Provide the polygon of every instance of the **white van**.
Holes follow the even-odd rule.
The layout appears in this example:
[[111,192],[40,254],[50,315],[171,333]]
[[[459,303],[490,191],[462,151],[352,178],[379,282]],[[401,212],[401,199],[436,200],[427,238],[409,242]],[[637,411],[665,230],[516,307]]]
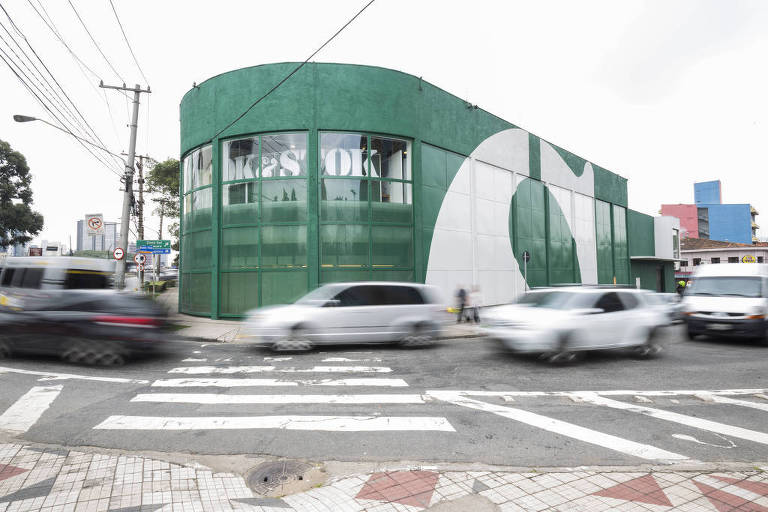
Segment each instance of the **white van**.
[[692,339],[702,334],[764,338],[768,333],[768,265],[751,263],[734,263],[732,264],[710,264],[697,267],[691,282],[687,286],[680,307],[683,318],[687,326],[688,337]]
[[4,306],[11,309],[23,309],[30,301],[49,300],[58,291],[76,289],[108,289],[113,287],[113,276],[115,268],[115,260],[75,257],[8,257],[0,270],[0,312]]

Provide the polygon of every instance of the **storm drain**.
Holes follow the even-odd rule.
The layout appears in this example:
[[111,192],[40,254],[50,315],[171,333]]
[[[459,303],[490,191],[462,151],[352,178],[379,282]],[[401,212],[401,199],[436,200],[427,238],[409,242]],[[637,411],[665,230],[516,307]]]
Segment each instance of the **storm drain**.
[[304,487],[304,483],[309,484],[307,473],[314,467],[310,464],[297,461],[287,460],[285,461],[269,462],[261,464],[252,469],[247,478],[248,486],[255,492],[261,495],[269,495],[287,486],[292,488],[299,487]]

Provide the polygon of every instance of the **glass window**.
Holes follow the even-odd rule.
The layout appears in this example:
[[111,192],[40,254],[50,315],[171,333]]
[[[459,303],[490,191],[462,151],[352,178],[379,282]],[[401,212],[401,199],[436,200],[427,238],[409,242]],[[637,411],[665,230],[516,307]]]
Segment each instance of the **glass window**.
[[595,308],[602,309],[604,313],[618,312],[624,310],[624,306],[618,296],[616,292],[611,292],[603,295],[600,298],[595,304]]
[[259,174],[259,145],[258,136],[249,138],[229,141],[224,142],[222,146],[223,155],[222,160],[224,167],[222,175],[224,181],[247,179],[255,179]]
[[208,145],[189,154],[184,160],[184,190],[186,191],[211,184],[212,174],[212,146]]
[[403,179],[410,180],[410,160],[409,143],[403,140],[389,139],[378,137],[371,137],[371,154],[372,176],[376,178]]
[[184,235],[182,243],[182,259],[185,270],[201,270],[210,268],[212,261],[211,231],[201,231]]
[[67,271],[64,288],[66,289],[105,289],[110,287],[110,283],[107,275],[100,272],[85,271],[81,269],[76,271]]
[[212,193],[212,188],[206,188],[187,194],[184,199],[184,229],[189,230],[206,227],[210,227],[211,219]]
[[30,288],[35,289],[39,288],[42,280],[44,269],[40,268],[28,268],[25,272],[21,286],[24,288]]
[[368,265],[369,249],[369,230],[367,225],[320,225],[320,249],[322,266],[349,268],[364,267]]
[[268,223],[273,222],[305,222],[307,217],[307,184],[306,180],[285,179],[287,180],[266,180],[261,183],[262,189],[261,195],[262,201],[262,222]]
[[184,192],[185,192],[192,188],[191,186],[193,170],[194,164],[193,166],[194,157],[195,153],[193,152],[186,156],[183,161],[183,188]]
[[384,303],[391,305],[408,305],[423,304],[424,300],[420,294],[415,288],[408,286],[382,286],[381,288],[383,293]]
[[321,184],[321,192],[320,215],[322,221],[368,221],[368,181],[357,179],[322,179]]
[[374,225],[372,228],[373,250],[373,263],[374,267],[408,267],[412,266],[413,258],[413,241],[412,230],[410,226],[380,226]]
[[[739,263],[739,258],[737,257],[728,257],[728,263]],[[694,260],[694,265],[695,263],[695,258]]]
[[261,160],[262,166],[261,176],[265,178],[307,176],[307,135],[303,133],[284,134],[265,135],[261,137],[262,149],[262,156]]
[[11,283],[15,272],[15,268],[6,268],[4,274],[3,272],[2,281],[2,286],[10,286]]
[[371,192],[372,212],[373,222],[406,223],[412,223],[412,184],[400,182],[376,181],[371,181]]
[[764,263],[764,257],[762,256],[758,256],[757,259],[757,263]]
[[639,301],[635,295],[630,293],[621,293],[620,296],[623,303],[626,309],[634,309],[639,305]]
[[758,277],[701,277],[688,284],[686,288],[686,295],[713,296],[724,296],[747,297],[755,298],[763,296],[762,289],[762,280]]
[[288,268],[305,267],[307,263],[307,228],[303,225],[288,225],[284,226],[261,226],[261,267],[275,267]]
[[339,133],[322,133],[320,137],[320,157],[319,168],[321,176],[367,176],[367,136],[359,134]]
[[682,267],[687,267],[688,265],[688,261],[686,260],[681,260],[680,265]]
[[693,266],[697,266],[701,264],[701,258],[693,258]]
[[381,287],[367,285],[353,286],[342,291],[333,298],[339,302],[337,306],[342,307],[370,306],[373,305],[380,305],[384,304]]
[[710,261],[711,261],[712,264],[719,264],[720,262],[720,258],[718,257],[712,257]]
[[222,268],[229,270],[249,268],[258,268],[258,230],[254,227],[240,227],[238,228],[230,228],[222,230],[222,253],[221,260]]
[[222,211],[224,224],[252,224],[257,222],[258,212],[258,196],[259,182],[246,182],[226,185],[223,185],[223,202]]

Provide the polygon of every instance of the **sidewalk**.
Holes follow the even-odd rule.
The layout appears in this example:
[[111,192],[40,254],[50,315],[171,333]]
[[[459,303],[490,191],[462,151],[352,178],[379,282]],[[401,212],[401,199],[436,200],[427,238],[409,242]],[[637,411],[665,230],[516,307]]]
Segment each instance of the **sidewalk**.
[[[178,287],[173,287],[158,296],[157,302],[163,305],[169,312],[169,320],[179,326],[184,326],[177,331],[179,335],[202,341],[229,342],[238,342],[240,338],[238,336],[243,325],[240,320],[213,320],[209,318],[182,314],[178,312]],[[448,339],[474,337],[479,335],[476,326],[469,324],[451,324],[445,327],[443,338]]]
[[[664,467],[652,470],[582,469],[519,472],[442,470],[435,467],[390,467],[357,474],[300,480],[297,473],[281,472],[282,478],[273,478],[275,473],[255,471],[248,480],[237,474],[216,472],[199,464],[176,464],[141,456],[92,453],[55,448],[40,448],[15,444],[0,444],[0,512],[104,512],[198,511],[313,512],[404,512],[565,511],[599,512],[604,511],[768,511],[768,469],[744,465],[737,471],[687,471]],[[276,461],[272,466],[285,468],[291,465],[309,468],[304,474],[324,475],[327,468],[321,465],[291,461]]]

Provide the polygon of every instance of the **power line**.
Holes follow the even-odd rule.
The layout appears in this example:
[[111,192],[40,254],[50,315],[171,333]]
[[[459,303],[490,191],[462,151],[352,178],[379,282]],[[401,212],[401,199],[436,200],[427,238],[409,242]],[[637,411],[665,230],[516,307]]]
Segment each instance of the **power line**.
[[[65,116],[52,100],[46,96],[45,92],[29,80],[29,76],[22,70],[20,65],[4,50],[0,47],[0,51],[6,57],[2,59],[10,69],[28,90],[28,91],[34,95],[37,100],[64,128],[59,126],[58,128],[76,138],[85,149],[110,171],[119,175],[117,172],[112,169],[109,163],[82,143],[84,139],[89,144],[103,150],[109,152],[98,145],[84,138],[82,139],[73,133],[72,127],[60,118],[56,114],[41,97],[42,95],[60,115]],[[7,46],[8,44],[0,34],[0,38]],[[9,50],[16,55],[12,48],[9,45]],[[16,69],[11,66],[11,62],[15,65]],[[21,75],[27,78],[26,81]]]
[[[4,61],[7,66],[22,84],[36,99],[41,106],[48,111],[51,116],[61,123],[57,116],[29,85],[18,73],[14,68],[9,61],[11,57],[0,47],[0,59]],[[68,129],[64,126],[63,130],[67,132],[72,136],[95,158],[111,172],[121,178],[123,176],[109,166],[95,153]]]
[[303,66],[332,41],[357,18],[376,0],[371,0],[361,9],[315,51],[266,93],[254,102],[243,112],[236,118],[207,141],[210,142],[231,127],[241,119],[259,103],[273,92],[300,70]]
[[[14,29],[21,37],[54,82],[75,110],[79,116],[88,128],[95,139],[103,146],[105,145],[98,135],[88,122],[53,74],[34,48],[31,44],[28,39],[15,23],[13,19],[4,7],[0,3],[0,8],[5,14]],[[88,131],[76,119],[72,113],[72,116],[83,131],[83,133],[88,134]],[[11,36],[10,32],[2,26],[17,45],[21,49],[20,45]],[[43,73],[37,70],[41,77],[50,85]],[[27,55],[27,58],[36,70],[38,68]],[[58,94],[59,93],[55,93],[58,98],[63,102]],[[90,139],[90,134],[86,136]]]
[[136,65],[141,74],[143,78],[145,83],[148,84],[149,82],[144,73],[136,58],[136,57],[127,37],[112,0],[109,1],[118,24],[120,28],[125,41]]
[[125,84],[125,79],[120,75],[101,49],[84,22],[71,0],[67,0],[70,6],[91,40],[94,45],[97,49],[115,75]]

